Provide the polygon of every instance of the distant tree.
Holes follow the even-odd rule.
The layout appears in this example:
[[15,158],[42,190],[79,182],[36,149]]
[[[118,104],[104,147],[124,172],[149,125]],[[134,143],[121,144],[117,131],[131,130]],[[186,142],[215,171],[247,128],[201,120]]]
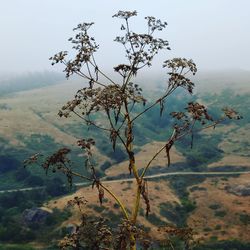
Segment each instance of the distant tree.
[[[168,24],[151,16],[145,17],[147,28],[144,34],[134,32],[131,28],[130,19],[138,15],[136,11],[120,11],[112,17],[122,19],[121,30],[124,34],[116,37],[115,41],[122,45],[125,52],[126,62],[114,67],[114,72],[120,76],[120,81],[115,81],[102,70],[97,63],[95,55],[99,48],[94,38],[88,33],[93,23],[81,23],[73,30],[78,33],[68,40],[73,44],[74,58],[69,60],[67,51],[62,51],[50,58],[52,65],[59,63],[64,65],[67,79],[75,74],[88,81],[88,86],[78,90],[74,98],[60,109],[58,116],[68,118],[72,113],[80,118],[88,128],[93,127],[98,130],[109,135],[110,141],[106,141],[106,146],[111,146],[115,152],[117,146],[122,149],[129,161],[128,172],[135,180],[133,184],[137,188],[131,212],[115,193],[115,191],[107,187],[97,175],[97,167],[93,160],[94,155],[92,150],[96,143],[93,138],[83,138],[77,141],[77,145],[83,150],[85,158],[85,164],[89,174],[85,175],[75,171],[69,158],[71,150],[65,147],[60,149],[52,155],[46,158],[42,165],[45,171],[61,172],[65,174],[70,185],[73,183],[73,177],[79,177],[84,180],[92,182],[92,187],[97,189],[101,205],[106,193],[112,196],[120,208],[124,219],[115,233],[106,226],[103,220],[91,221],[86,218],[83,207],[85,203],[84,197],[75,197],[70,204],[77,206],[82,212],[82,220],[76,232],[64,239],[61,243],[61,249],[82,249],[86,247],[90,249],[135,249],[139,246],[148,249],[151,243],[149,236],[137,224],[137,217],[143,201],[145,204],[147,217],[150,212],[150,200],[149,200],[146,174],[153,161],[162,151],[166,151],[168,167],[171,162],[171,149],[175,143],[185,137],[189,135],[192,147],[194,134],[204,129],[214,127],[227,119],[241,119],[237,112],[229,108],[224,108],[224,115],[218,119],[214,119],[208,112],[205,106],[197,102],[190,101],[183,111],[171,112],[169,119],[175,120],[172,128],[166,127],[165,145],[152,154],[151,160],[144,166],[143,171],[139,173],[133,145],[136,136],[135,130],[141,122],[144,115],[158,106],[160,110],[159,116],[166,116],[164,112],[166,99],[178,89],[183,89],[192,95],[194,84],[188,77],[196,74],[197,70],[196,64],[191,60],[183,58],[174,58],[163,62],[163,66],[167,71],[168,79],[161,95],[153,101],[148,102],[144,96],[142,88],[134,81],[139,71],[146,67],[150,67],[155,56],[162,50],[170,50],[168,41],[156,37],[155,34],[165,29]],[[191,229],[166,228],[162,231],[168,234],[178,235],[185,243],[188,250],[192,234]],[[33,163],[40,159],[38,154],[25,161],[25,164]],[[101,124],[96,119],[96,114],[100,114],[103,120]],[[172,129],[169,137],[167,129]],[[139,105],[140,109],[136,109]]]
[[25,182],[31,186],[42,186],[44,183],[43,179],[41,177],[33,175],[30,175],[29,177],[25,179]]
[[10,171],[14,170],[21,166],[21,162],[17,161],[19,160],[14,159],[9,156],[0,156],[0,174],[9,172]]
[[47,193],[48,194],[53,197],[62,195],[67,193],[67,189],[64,185],[63,187],[63,181],[61,179],[57,178],[53,178],[52,180],[48,180],[46,183],[46,187],[45,190]]

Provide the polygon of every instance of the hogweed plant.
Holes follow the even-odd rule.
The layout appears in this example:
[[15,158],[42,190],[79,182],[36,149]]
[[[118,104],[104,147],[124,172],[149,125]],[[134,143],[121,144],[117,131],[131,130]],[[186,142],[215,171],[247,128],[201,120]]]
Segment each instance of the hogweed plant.
[[[67,148],[62,148],[44,160],[41,165],[45,171],[62,172],[66,177],[71,186],[75,176],[87,181],[92,182],[92,187],[97,190],[100,203],[101,205],[107,192],[120,207],[123,217],[122,221],[115,233],[105,225],[105,220],[89,221],[84,214],[83,205],[87,202],[81,197],[75,197],[70,205],[76,206],[80,209],[82,216],[81,224],[73,234],[66,236],[60,244],[61,249],[82,249],[85,243],[90,249],[135,249],[139,246],[148,249],[152,242],[149,237],[137,224],[137,218],[140,206],[145,202],[146,210],[145,217],[151,212],[146,175],[154,160],[162,151],[166,151],[168,167],[171,162],[171,149],[176,142],[187,136],[191,136],[191,147],[194,134],[201,130],[215,126],[227,119],[240,119],[238,113],[231,109],[225,107],[223,116],[215,120],[208,112],[205,106],[196,102],[189,102],[184,110],[170,113],[170,119],[176,119],[170,137],[165,138],[165,145],[152,154],[151,160],[143,167],[143,171],[139,174],[136,158],[134,151],[135,129],[142,120],[140,118],[150,110],[158,106],[160,110],[159,116],[164,115],[165,101],[178,89],[183,89],[192,95],[194,84],[189,77],[196,74],[197,70],[196,64],[191,60],[183,58],[175,58],[167,60],[162,64],[169,76],[161,95],[153,101],[148,102],[144,95],[141,87],[134,82],[138,72],[144,68],[151,66],[156,55],[163,50],[170,50],[168,41],[157,37],[156,34],[166,29],[167,23],[150,16],[145,17],[147,31],[143,34],[134,32],[131,28],[130,19],[138,15],[136,11],[120,11],[112,17],[122,19],[121,30],[123,36],[117,36],[114,41],[122,45],[125,51],[126,63],[115,66],[113,71],[120,76],[120,81],[114,80],[99,67],[95,56],[99,46],[89,32],[94,23],[81,23],[74,29],[76,35],[68,40],[73,44],[74,59],[67,59],[68,55],[67,51],[60,52],[50,58],[52,65],[60,63],[64,65],[67,79],[75,74],[88,81],[88,86],[78,90],[73,99],[60,109],[58,116],[68,118],[72,113],[80,118],[87,128],[93,127],[109,135],[110,142],[108,142],[115,152],[117,143],[123,147],[129,161],[128,172],[135,180],[133,184],[137,187],[131,212],[115,193],[115,191],[108,188],[96,172],[97,167],[93,160],[93,149],[96,141],[92,138],[82,138],[76,142],[84,153],[85,164],[89,174],[85,175],[75,171],[68,156],[72,152]],[[192,234],[190,230],[160,228],[161,232],[178,235],[184,239],[187,250],[192,239]],[[39,159],[40,155],[35,155],[26,161],[25,164],[34,163]],[[100,113],[106,122],[98,123],[95,116]],[[134,110],[139,105],[140,109]]]

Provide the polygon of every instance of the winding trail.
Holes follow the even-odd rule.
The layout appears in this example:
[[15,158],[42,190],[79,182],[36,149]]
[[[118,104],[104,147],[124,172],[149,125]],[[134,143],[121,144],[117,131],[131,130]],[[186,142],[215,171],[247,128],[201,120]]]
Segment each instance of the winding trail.
[[[236,171],[220,172],[216,171],[218,172],[177,172],[163,173],[146,176],[143,178],[148,180],[162,177],[169,176],[178,176],[197,175],[202,175],[206,176],[213,175],[233,175],[246,174],[250,174],[250,171]],[[16,189],[4,190],[0,190],[0,194],[16,192],[22,192],[36,190],[40,190],[46,187],[44,186],[36,186],[38,187],[33,187]],[[135,181],[135,178],[127,178],[112,180],[105,180],[105,178],[102,179],[102,183],[106,183],[107,184],[112,183],[127,182],[131,182]],[[78,186],[91,185],[91,182],[83,182],[79,183],[76,183],[73,185]]]

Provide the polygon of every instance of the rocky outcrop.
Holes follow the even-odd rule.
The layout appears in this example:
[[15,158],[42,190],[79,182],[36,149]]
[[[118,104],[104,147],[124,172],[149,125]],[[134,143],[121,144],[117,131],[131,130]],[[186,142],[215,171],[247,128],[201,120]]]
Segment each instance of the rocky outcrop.
[[26,224],[39,223],[43,223],[46,219],[46,218],[53,212],[49,210],[44,208],[39,208],[35,207],[30,209],[25,209],[22,215],[23,217],[23,219]]
[[242,185],[226,186],[225,189],[229,192],[239,196],[250,196],[250,184],[244,185],[240,184]]

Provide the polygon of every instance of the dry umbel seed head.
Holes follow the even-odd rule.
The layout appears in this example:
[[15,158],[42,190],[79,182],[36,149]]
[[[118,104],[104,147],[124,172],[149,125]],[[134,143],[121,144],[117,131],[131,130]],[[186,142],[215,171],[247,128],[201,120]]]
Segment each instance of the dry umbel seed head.
[[224,113],[226,116],[227,117],[230,119],[234,119],[239,120],[243,118],[238,112],[231,108],[225,107],[227,108],[222,109]]
[[137,16],[137,11],[120,11],[122,10],[118,11],[119,12],[115,14],[111,17],[118,17],[116,18],[126,19],[126,20],[131,17],[136,16]]

